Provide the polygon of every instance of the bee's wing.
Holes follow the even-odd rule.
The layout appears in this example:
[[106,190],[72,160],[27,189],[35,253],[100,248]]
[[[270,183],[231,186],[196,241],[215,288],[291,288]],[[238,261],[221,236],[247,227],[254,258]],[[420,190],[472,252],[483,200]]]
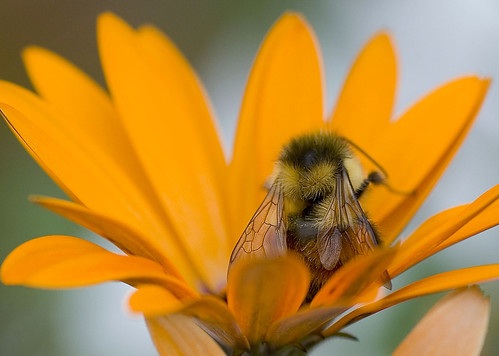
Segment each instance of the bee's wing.
[[336,189],[333,193],[331,201],[319,228],[317,242],[321,263],[325,269],[331,270],[340,262],[343,264],[356,255],[364,255],[368,253],[378,244],[377,236],[364,213],[356,197],[347,173],[343,167],[337,175],[336,184]]
[[267,195],[249,223],[236,245],[230,257],[229,268],[237,260],[247,258],[253,258],[274,257],[284,255],[287,249],[286,240],[286,228],[284,206],[284,199],[282,190],[279,184],[273,183]]

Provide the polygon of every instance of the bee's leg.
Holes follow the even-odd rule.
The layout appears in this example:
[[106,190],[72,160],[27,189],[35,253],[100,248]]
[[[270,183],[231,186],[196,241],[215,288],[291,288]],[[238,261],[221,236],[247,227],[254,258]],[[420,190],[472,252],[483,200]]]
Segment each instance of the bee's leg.
[[364,192],[371,183],[376,184],[381,184],[385,182],[384,178],[383,177],[379,172],[375,171],[372,171],[368,176],[355,191],[355,195],[358,200]]
[[385,186],[390,192],[397,194],[406,195],[410,195],[415,194],[415,191],[402,191],[394,188],[386,181],[384,176],[378,171],[372,171],[368,176],[361,184],[358,189],[355,190],[355,195],[358,200],[370,184],[381,184]]

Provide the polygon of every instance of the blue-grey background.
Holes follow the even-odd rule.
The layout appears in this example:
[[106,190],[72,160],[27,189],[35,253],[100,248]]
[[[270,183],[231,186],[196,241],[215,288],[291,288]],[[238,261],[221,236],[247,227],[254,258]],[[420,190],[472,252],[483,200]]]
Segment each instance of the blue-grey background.
[[[231,147],[239,105],[250,66],[260,43],[273,22],[287,9],[303,12],[316,31],[322,47],[327,80],[329,111],[355,55],[368,38],[381,29],[391,31],[397,47],[400,67],[396,109],[398,114],[431,89],[457,76],[474,73],[499,79],[499,3],[495,0],[422,0],[414,2],[396,0],[312,1],[254,1],[148,0],[139,2],[130,0],[1,0],[0,5],[0,78],[30,86],[18,55],[24,46],[34,44],[46,47],[66,57],[102,83],[95,38],[95,17],[102,12],[110,9],[133,25],[152,23],[165,31],[179,46],[199,73],[207,88],[219,118],[226,147]],[[124,299],[129,290],[125,285],[114,283],[89,288],[66,291],[50,291],[0,286],[0,355],[118,355],[155,354],[142,319],[126,314]],[[4,123],[0,123],[0,262],[15,247],[26,240],[48,234],[69,234],[94,239],[90,233],[28,202],[27,197],[31,193],[62,196],[59,190],[35,164],[16,141]],[[494,81],[474,127],[455,160],[406,231],[405,235],[431,215],[446,208],[468,202],[499,182],[499,92]],[[442,295],[436,295],[405,303],[362,321],[350,329],[361,341],[328,341],[315,351],[315,355],[388,355],[417,321]],[[439,254],[414,268],[402,278],[394,281],[395,287],[422,277],[456,268],[499,262],[499,228],[483,234]],[[495,355],[499,349],[499,282],[483,285],[483,289],[491,298],[492,316],[483,355]]]

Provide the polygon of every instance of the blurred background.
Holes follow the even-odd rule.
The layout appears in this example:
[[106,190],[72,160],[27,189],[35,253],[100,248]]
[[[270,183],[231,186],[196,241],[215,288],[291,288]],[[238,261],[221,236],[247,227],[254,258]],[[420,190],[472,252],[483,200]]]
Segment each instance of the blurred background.
[[[48,48],[67,58],[103,84],[95,40],[95,22],[97,14],[110,9],[134,26],[150,22],[165,31],[186,55],[206,85],[219,119],[227,151],[231,147],[240,103],[247,76],[258,46],[271,26],[284,11],[289,9],[302,12],[314,28],[321,43],[327,80],[328,113],[354,58],[367,39],[379,30],[391,31],[398,52],[399,74],[396,113],[400,113],[428,91],[453,78],[472,73],[499,79],[499,2],[492,0],[422,0],[415,2],[393,0],[319,1],[255,1],[151,0],[139,1],[125,0],[1,0],[0,5],[0,78],[30,87],[19,56],[23,46],[34,44]],[[142,320],[126,311],[124,300],[130,288],[114,283],[79,290],[52,291],[0,286],[0,355],[143,355],[155,353]],[[30,193],[62,197],[62,193],[34,163],[2,121],[0,130],[0,261],[19,244],[35,237],[51,234],[66,234],[95,239],[90,233],[63,219],[29,203],[27,198]],[[447,172],[406,230],[406,235],[431,215],[444,209],[471,201],[499,182],[499,91],[494,81],[476,123]],[[312,355],[388,355],[420,318],[444,294],[439,294],[404,303],[360,322],[349,329],[361,341],[337,340],[325,341]],[[413,268],[403,278],[394,280],[395,288],[422,277],[457,268],[499,262],[499,229],[493,229],[436,255]],[[483,355],[496,355],[499,348],[499,281],[481,286],[491,298],[492,313],[489,330]]]

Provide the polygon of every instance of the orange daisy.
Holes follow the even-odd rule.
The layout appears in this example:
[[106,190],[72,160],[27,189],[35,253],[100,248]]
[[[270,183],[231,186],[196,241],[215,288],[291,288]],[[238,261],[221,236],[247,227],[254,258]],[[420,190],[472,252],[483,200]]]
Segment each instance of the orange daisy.
[[[0,82],[0,108],[8,124],[24,146],[72,201],[36,196],[33,201],[103,236],[122,250],[123,254],[112,253],[90,242],[72,236],[46,236],[26,242],[11,253],[1,267],[2,282],[41,288],[79,287],[118,279],[136,288],[130,300],[131,309],[144,314],[154,343],[161,355],[210,355],[255,353],[303,352],[325,337],[337,335],[347,325],[393,305],[415,297],[499,278],[499,264],[468,268],[434,275],[384,295],[377,281],[385,270],[393,278],[432,254],[499,223],[499,185],[469,204],[447,210],[429,219],[409,237],[395,244],[396,238],[428,194],[466,136],[484,98],[490,81],[472,76],[454,80],[431,93],[395,120],[391,120],[396,82],[396,60],[388,34],[377,34],[358,55],[331,116],[323,115],[323,75],[317,40],[305,20],[292,12],[283,16],[269,32],[255,61],[245,93],[231,163],[226,160],[205,92],[191,68],[169,39],[151,25],[135,30],[108,12],[98,20],[98,44],[109,94],[67,61],[42,48],[30,47],[22,55],[37,94],[7,82]],[[383,234],[384,248],[346,263],[328,281],[310,303],[302,304],[310,283],[310,273],[301,260],[292,255],[235,264],[227,280],[228,255],[266,193],[263,187],[283,144],[299,134],[321,129],[331,130],[351,140],[368,153],[389,173],[390,186],[413,194],[398,194],[381,186],[372,189],[359,201]],[[370,161],[359,157],[366,167]]]

